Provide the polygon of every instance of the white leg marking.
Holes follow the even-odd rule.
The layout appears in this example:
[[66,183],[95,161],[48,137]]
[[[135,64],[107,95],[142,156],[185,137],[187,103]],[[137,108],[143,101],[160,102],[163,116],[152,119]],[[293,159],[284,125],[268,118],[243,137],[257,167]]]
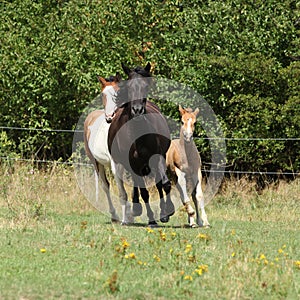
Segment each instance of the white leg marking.
[[201,218],[203,223],[203,226],[206,227],[210,226],[205,210],[205,206],[204,197],[202,189],[201,184],[202,179],[201,170],[198,170],[197,181],[198,182],[196,188],[196,198],[197,204],[195,203],[196,208],[197,206],[197,215],[199,215],[198,210],[198,205],[200,205],[201,214]]
[[181,170],[176,167],[175,166],[175,171],[178,178],[178,183],[176,184],[179,184],[182,190],[183,195],[183,199],[182,200],[183,204],[187,203],[189,201],[189,197],[187,193],[186,182],[185,173],[181,171]]

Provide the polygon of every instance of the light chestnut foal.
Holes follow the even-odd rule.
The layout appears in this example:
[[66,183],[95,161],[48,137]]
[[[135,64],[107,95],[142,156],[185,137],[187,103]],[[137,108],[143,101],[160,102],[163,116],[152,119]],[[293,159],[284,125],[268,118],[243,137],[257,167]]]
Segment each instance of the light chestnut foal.
[[[194,126],[199,110],[197,107],[194,112],[191,108],[184,109],[179,105],[179,112],[180,110],[182,124],[180,132],[180,139],[172,140],[170,147],[167,153],[166,161],[169,169],[172,173],[176,174],[177,180],[176,186],[179,191],[182,202],[185,207],[189,217],[189,225],[192,227],[202,226],[209,227],[210,225],[208,221],[204,206],[204,198],[201,185],[202,180],[201,167],[201,159],[198,151],[193,139]],[[187,191],[187,180],[190,179],[193,188],[192,197],[195,207],[195,211],[192,206]],[[201,211],[201,219],[199,213],[199,204]]]
[[102,86],[102,99],[104,107],[104,110],[96,110],[91,112],[87,117],[84,123],[84,138],[85,150],[94,167],[96,198],[96,205],[99,200],[99,187],[98,183],[100,178],[101,184],[106,196],[109,206],[109,210],[111,214],[111,219],[113,222],[120,221],[112,202],[109,189],[110,185],[105,172],[105,167],[110,167],[114,175],[117,186],[122,207],[122,223],[126,224],[132,222],[131,210],[130,205],[127,200],[127,194],[124,187],[123,181],[121,180],[123,172],[122,166],[117,167],[114,163],[108,150],[107,140],[109,127],[117,107],[116,102],[117,93],[119,89],[118,83],[121,79],[120,75],[118,74],[110,79],[112,80],[107,80],[101,77],[98,78]]

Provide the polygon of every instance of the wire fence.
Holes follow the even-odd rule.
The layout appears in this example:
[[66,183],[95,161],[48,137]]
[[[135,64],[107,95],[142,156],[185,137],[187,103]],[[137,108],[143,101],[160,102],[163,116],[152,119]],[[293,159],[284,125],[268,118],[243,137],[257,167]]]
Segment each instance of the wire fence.
[[[226,174],[257,175],[273,175],[292,176],[296,177],[300,175],[300,172],[290,172],[258,171],[249,171],[227,170],[209,170],[203,167],[202,171],[206,173],[222,173]],[[15,161],[27,162],[36,163],[55,164],[83,166],[92,167],[92,164],[67,161],[62,161],[44,160],[36,159],[16,158],[12,157],[2,156],[0,160]],[[240,141],[300,141],[300,138],[292,137],[294,138],[269,138],[247,137],[243,138],[227,137],[223,138],[219,137],[214,138],[206,137],[202,137],[200,139],[211,140],[218,140],[233,141],[231,140]],[[34,128],[13,127],[5,126],[0,126],[0,129],[5,130],[10,130],[33,131],[53,132],[75,133],[83,133],[83,130],[62,129]],[[224,165],[223,169],[227,167]],[[200,137],[195,137],[196,139]]]
[[[279,172],[263,171],[248,171],[226,170],[209,170],[204,168],[203,167],[202,172],[207,173],[221,173],[225,174],[256,175],[275,175],[280,176],[278,175],[287,176],[293,176],[295,177],[300,176],[300,172],[283,172],[277,171]],[[67,161],[45,160],[33,159],[15,158],[9,157],[5,157],[1,156],[0,159],[1,160],[26,162],[31,163],[35,163],[56,164],[62,165],[77,166],[82,166],[90,168],[93,168],[93,165],[90,163],[80,163]]]
[[[298,138],[294,137],[290,138],[276,138],[278,137],[272,138],[251,137],[239,138],[241,137],[223,137],[225,138],[219,137],[201,137],[202,138],[200,139],[213,140],[220,140],[231,141],[229,140],[244,141],[245,140],[252,141],[300,141],[300,137]],[[32,128],[14,127],[0,126],[0,129],[5,130],[11,130],[32,131],[53,132],[59,132],[78,133],[83,133],[83,130],[62,129],[50,129],[44,128],[46,129],[40,128]],[[196,138],[200,138],[200,137],[194,137]]]

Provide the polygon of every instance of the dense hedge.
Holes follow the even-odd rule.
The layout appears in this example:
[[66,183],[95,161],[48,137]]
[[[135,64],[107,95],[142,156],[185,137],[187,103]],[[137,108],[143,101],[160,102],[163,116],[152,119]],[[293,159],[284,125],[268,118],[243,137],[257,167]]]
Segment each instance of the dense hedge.
[[[154,75],[172,79],[187,84],[200,93],[207,100],[221,120],[226,137],[285,138],[299,137],[300,127],[300,84],[300,45],[299,32],[300,28],[299,5],[298,1],[250,0],[195,1],[157,0],[150,1],[79,0],[75,1],[51,0],[4,1],[1,5],[1,54],[1,82],[0,95],[1,113],[0,126],[9,126],[60,129],[74,129],[83,109],[99,92],[96,74],[107,76],[121,70],[121,62],[126,62],[130,65],[152,63]],[[236,169],[282,171],[300,171],[300,142],[291,140],[257,140],[253,141],[227,141],[227,163]],[[40,158],[70,157],[72,136],[68,133],[54,133],[39,131],[6,131],[1,133],[1,156],[15,153],[27,157],[33,154]],[[205,160],[209,158],[207,146],[202,139],[196,141]],[[177,108],[164,106],[165,111],[178,118]],[[204,135],[198,126],[198,136]]]

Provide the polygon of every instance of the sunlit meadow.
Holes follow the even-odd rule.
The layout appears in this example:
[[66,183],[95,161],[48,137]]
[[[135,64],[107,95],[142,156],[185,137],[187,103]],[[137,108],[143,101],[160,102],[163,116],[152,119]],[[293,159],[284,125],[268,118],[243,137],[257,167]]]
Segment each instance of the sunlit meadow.
[[289,183],[283,182],[272,184],[259,194],[252,183],[243,178],[239,180],[228,180],[223,186],[220,192],[206,208],[212,228],[207,229],[201,228],[193,229],[186,227],[187,219],[184,211],[180,210],[171,218],[170,222],[157,228],[148,228],[145,223],[132,226],[123,226],[110,222],[109,216],[101,213],[93,208],[77,187],[72,168],[57,165],[53,165],[42,171],[29,164],[10,167],[2,165],[0,180],[1,185],[0,204],[0,242],[1,246],[0,299],[34,299],[51,298],[70,299],[78,298],[99,299],[181,299],[185,297],[192,299],[300,299],[300,212],[299,205],[300,183],[299,179]]

